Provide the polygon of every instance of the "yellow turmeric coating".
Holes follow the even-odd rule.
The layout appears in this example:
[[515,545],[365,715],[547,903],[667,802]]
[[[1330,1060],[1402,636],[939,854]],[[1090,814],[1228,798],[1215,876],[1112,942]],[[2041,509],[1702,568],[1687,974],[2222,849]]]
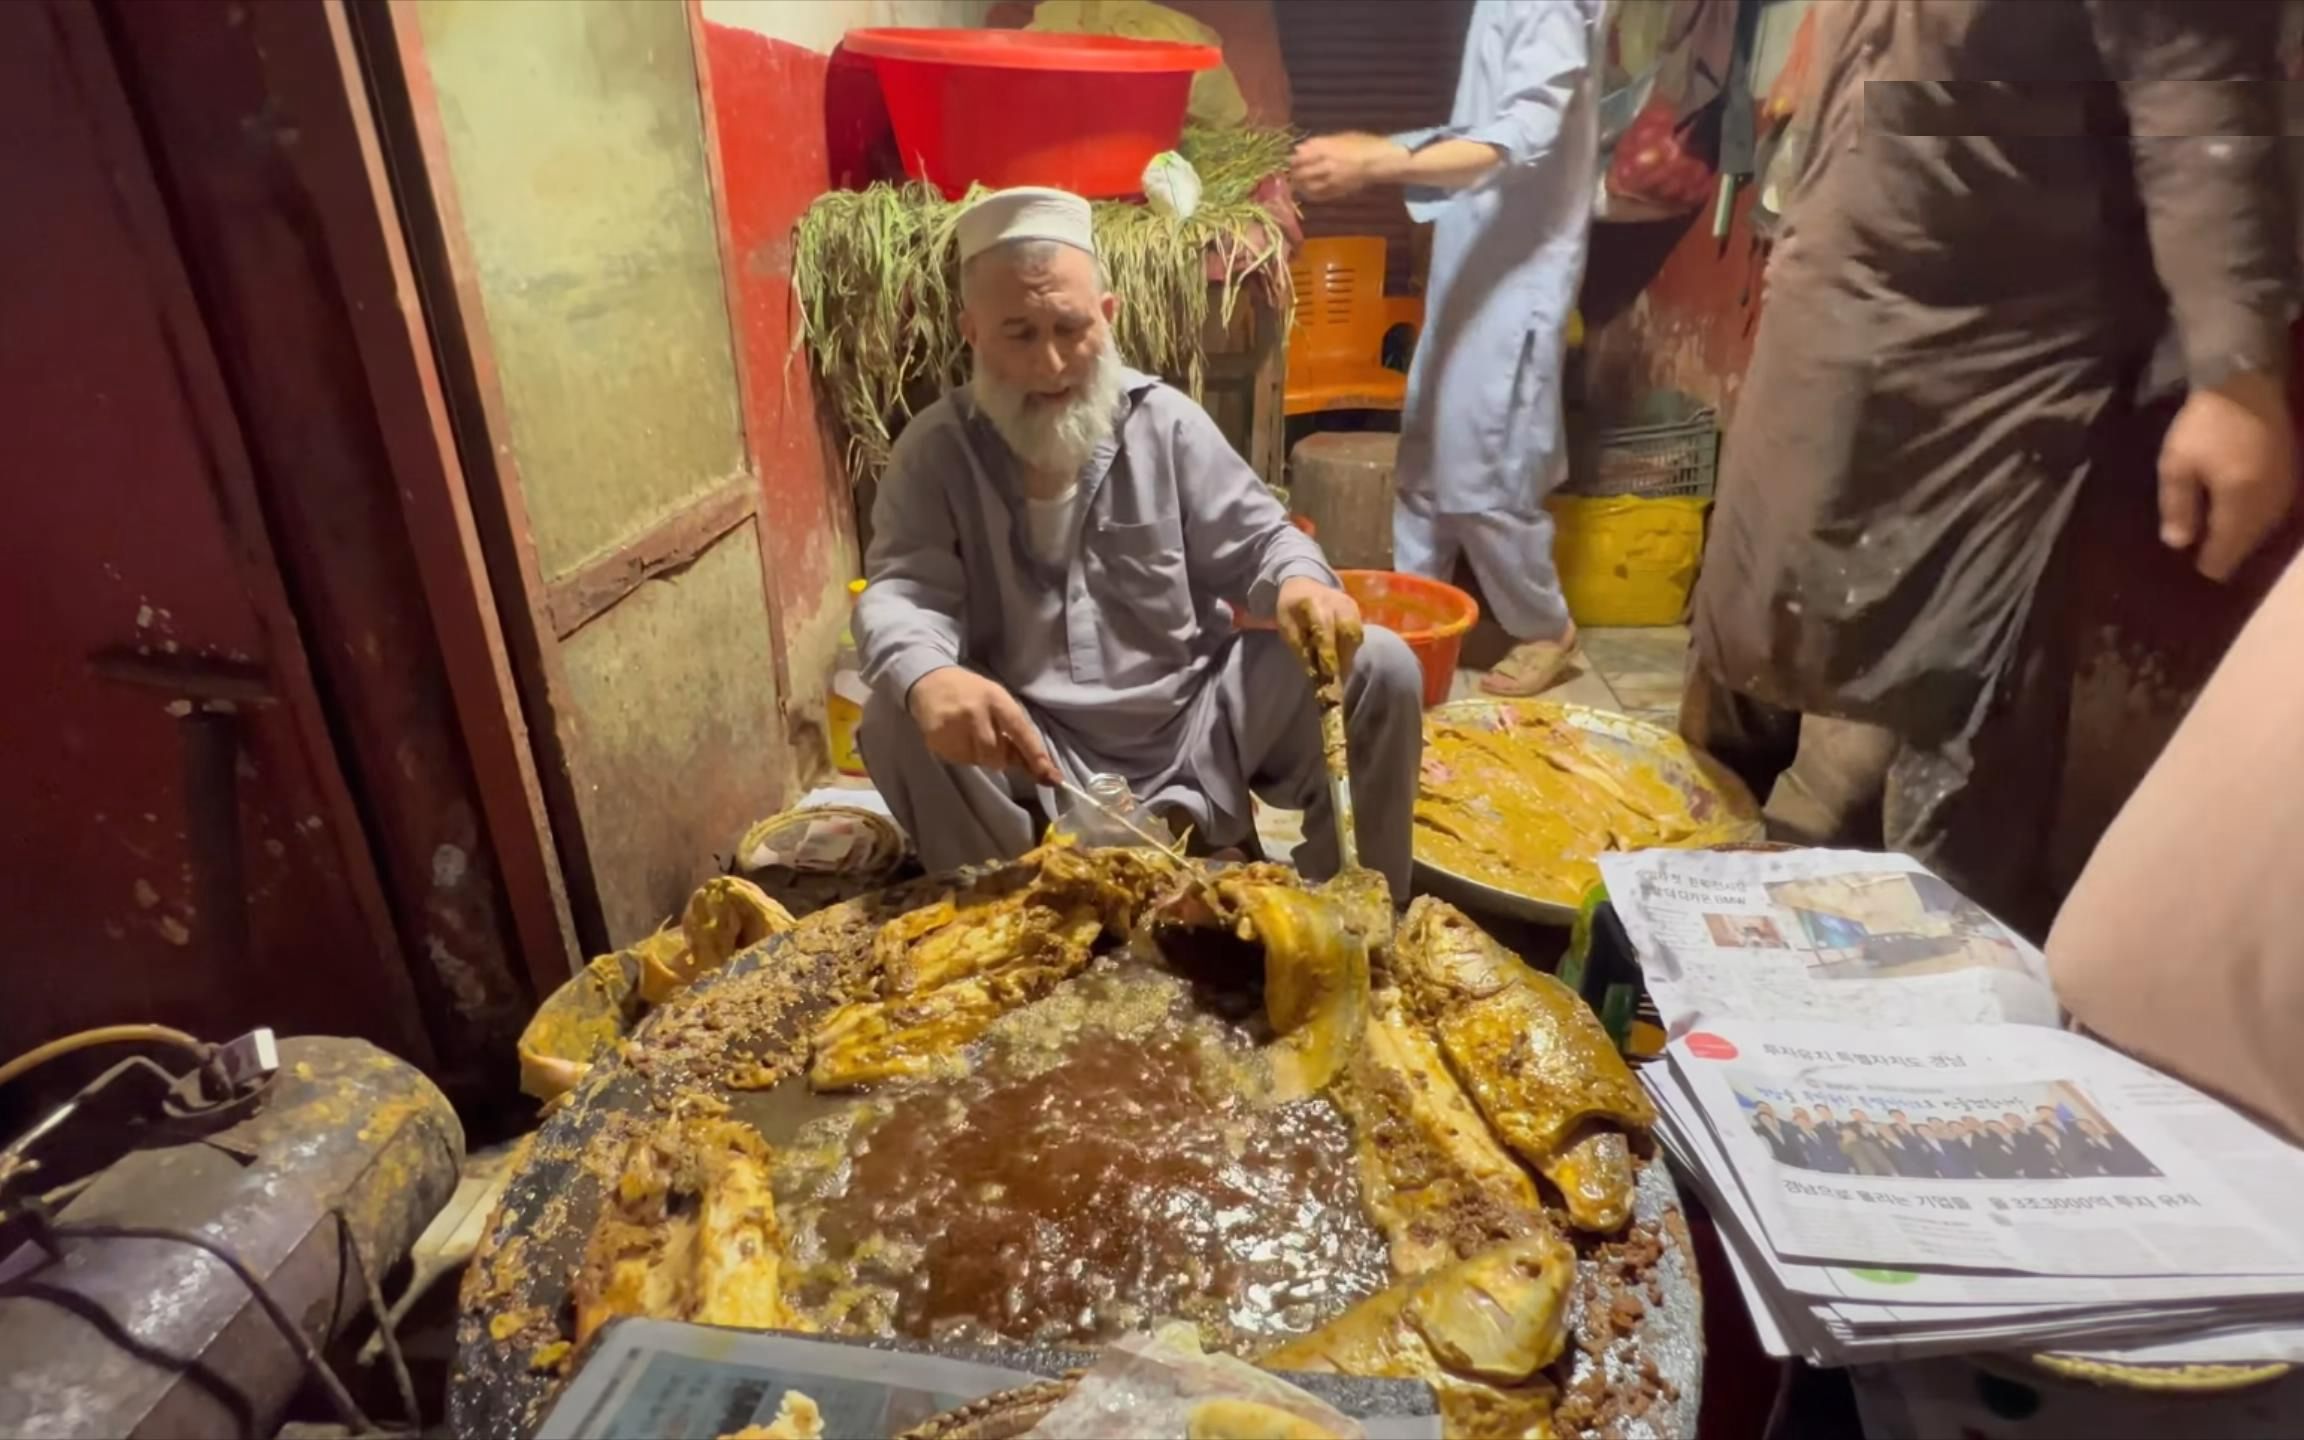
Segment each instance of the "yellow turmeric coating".
[[1417,857],[1468,879],[1534,899],[1574,907],[1598,876],[1597,857],[1605,852],[1666,846],[1699,847],[1749,838],[1750,822],[1707,791],[1692,797],[1651,758],[1644,760],[1613,741],[1578,728],[1548,706],[1530,705],[1492,711],[1496,719],[1427,718],[1423,774],[1415,810]]

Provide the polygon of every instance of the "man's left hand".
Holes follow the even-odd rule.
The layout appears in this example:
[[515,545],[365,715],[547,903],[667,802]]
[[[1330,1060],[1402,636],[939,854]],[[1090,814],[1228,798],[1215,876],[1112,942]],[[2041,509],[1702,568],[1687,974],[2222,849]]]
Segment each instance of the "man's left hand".
[[1319,580],[1299,575],[1282,582],[1277,605],[1278,624],[1284,639],[1319,679],[1330,676],[1340,681],[1348,674],[1363,637],[1363,618],[1357,603],[1342,590]]
[[1406,160],[1408,153],[1400,144],[1384,136],[1359,132],[1347,132],[1311,137],[1297,145],[1291,159],[1291,184],[1299,197],[1316,202],[1344,198],[1387,180],[1393,169]]

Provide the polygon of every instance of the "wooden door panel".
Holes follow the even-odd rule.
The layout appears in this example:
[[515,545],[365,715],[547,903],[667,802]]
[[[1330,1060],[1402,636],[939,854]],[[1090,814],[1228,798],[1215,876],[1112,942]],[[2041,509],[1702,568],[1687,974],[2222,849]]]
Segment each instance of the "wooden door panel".
[[578,929],[593,947],[627,943],[650,932],[732,848],[747,824],[783,805],[796,785],[777,680],[779,634],[758,537],[760,486],[748,459],[687,6],[658,0],[593,0],[582,5],[394,0],[384,32],[369,28],[404,207],[419,230],[434,320],[457,378],[459,439],[506,610],[527,711]]
[[584,782],[576,791],[611,935],[643,935],[682,904],[699,877],[698,869],[732,853],[737,838],[759,816],[759,797],[775,793],[778,748],[773,660],[762,631],[763,602],[756,535],[747,524],[676,573],[644,585],[566,640],[561,651],[571,708],[581,717],[571,748],[571,768]]
[[639,537],[744,468],[734,363],[684,7],[652,0],[594,0],[578,5],[507,5],[481,0],[424,0],[414,8],[440,109],[441,130],[531,524],[538,565],[548,582]]

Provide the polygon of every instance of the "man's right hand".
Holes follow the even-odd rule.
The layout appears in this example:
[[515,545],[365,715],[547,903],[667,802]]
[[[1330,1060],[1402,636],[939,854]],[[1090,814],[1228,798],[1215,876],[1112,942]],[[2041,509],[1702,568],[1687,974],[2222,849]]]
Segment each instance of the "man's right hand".
[[2202,574],[2219,581],[2228,579],[2258,544],[2286,517],[2296,492],[2294,441],[2284,390],[2277,377],[2246,371],[2215,387],[2193,391],[2169,428],[2158,465],[2162,543],[2182,551],[2198,546],[2195,563]]
[[909,709],[931,752],[946,763],[1025,772],[1041,784],[1060,786],[1064,776],[1048,752],[1037,729],[1014,696],[998,683],[958,665],[932,671],[914,684],[907,700]]
[[1291,156],[1291,183],[1298,197],[1316,202],[1345,198],[1385,181],[1408,157],[1405,148],[1387,137],[1359,132],[1345,132],[1311,137],[1297,144]]

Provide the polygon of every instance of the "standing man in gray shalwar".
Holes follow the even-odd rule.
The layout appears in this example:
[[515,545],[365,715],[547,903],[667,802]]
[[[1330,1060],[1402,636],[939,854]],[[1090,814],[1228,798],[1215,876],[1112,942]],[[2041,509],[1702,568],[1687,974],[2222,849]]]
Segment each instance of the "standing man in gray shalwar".
[[[1344,708],[1361,860],[1406,895],[1421,740],[1421,679],[1415,657],[1391,631],[1367,628],[1333,572],[1196,403],[1118,360],[1109,329],[1118,302],[1101,280],[1086,201],[1059,190],[1004,190],[976,203],[959,221],[964,335],[974,354],[973,378],[910,421],[879,483],[865,589],[854,620],[870,694],[859,738],[870,773],[931,871],[1022,855],[1066,806],[1056,787],[1101,772],[1121,775],[1144,804],[1214,847],[1244,844],[1254,833],[1251,795],[1307,813],[1297,865],[1315,879],[1338,867],[1312,687],[1291,646],[1335,645],[1345,662]],[[1235,631],[1231,607],[1283,629]]]
[[1481,682],[1494,695],[1534,695],[1567,677],[1576,653],[1576,635],[1553,555],[1554,526],[1544,500],[1567,476],[1560,386],[1566,337],[1584,270],[1598,169],[1598,93],[1592,58],[1601,0],[1479,0],[1471,16],[1450,124],[1394,136],[1346,132],[1307,139],[1295,152],[1291,176],[1299,196],[1316,203],[1384,184],[1402,186],[1411,218],[1434,225],[1424,327],[1410,368],[1396,469],[1395,561],[1400,569],[1445,581],[1468,558],[1492,613],[1516,644]]

